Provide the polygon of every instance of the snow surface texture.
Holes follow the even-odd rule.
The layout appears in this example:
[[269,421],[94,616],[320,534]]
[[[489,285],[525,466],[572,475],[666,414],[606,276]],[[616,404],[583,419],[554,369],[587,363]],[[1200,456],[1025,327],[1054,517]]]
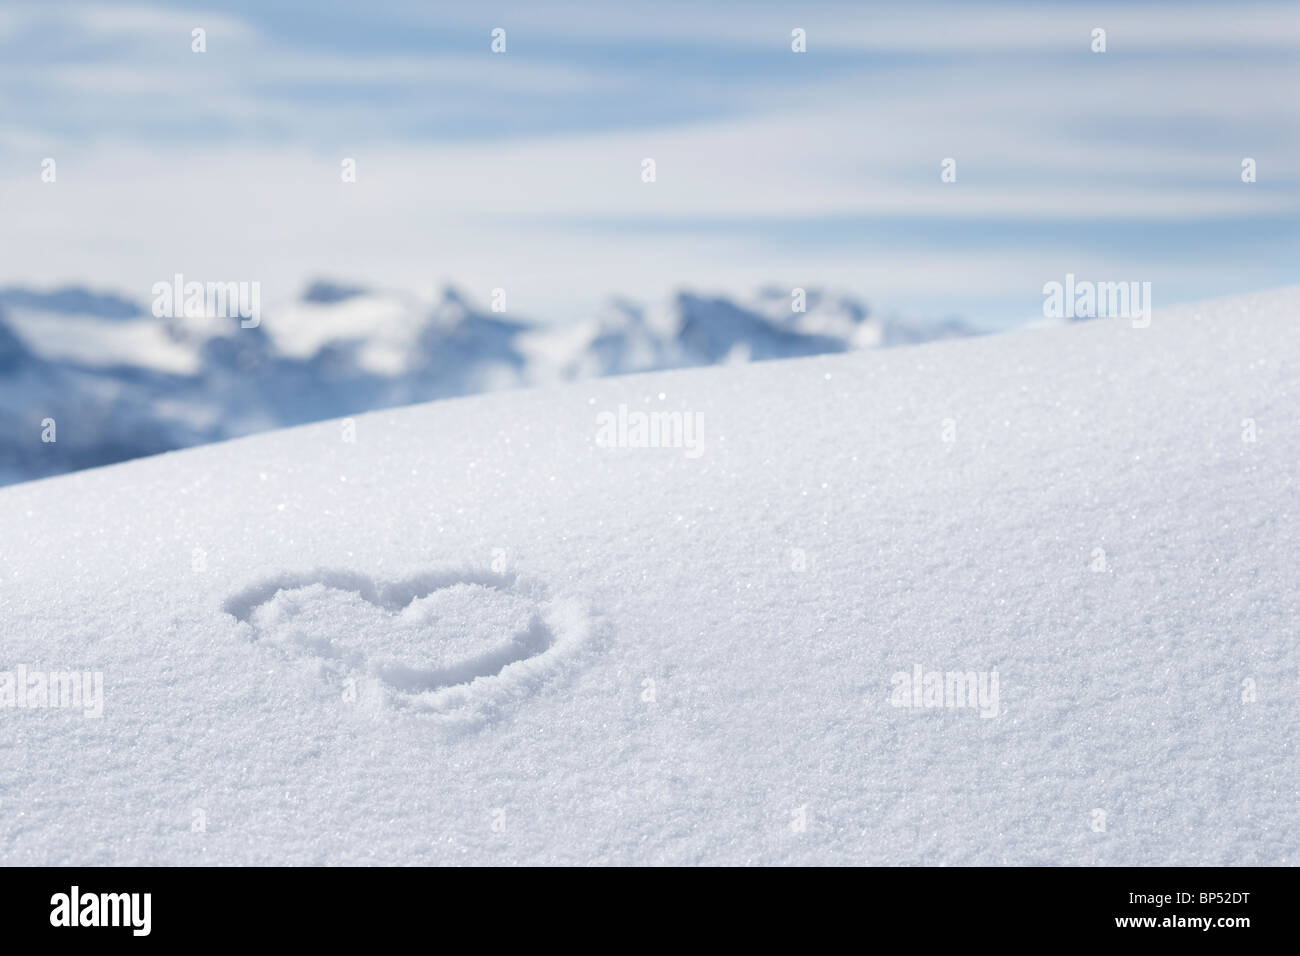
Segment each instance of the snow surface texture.
[[[58,707],[0,709],[0,859],[7,863],[436,863],[1295,864],[1300,840],[1297,806],[1300,393],[1300,288],[1157,312],[1149,329],[1113,320],[908,348],[636,376],[455,400],[358,417],[354,443],[337,423],[317,424],[0,490],[0,669],[103,671],[103,717]],[[705,449],[598,447],[598,416],[620,408],[700,413]],[[974,706],[899,706],[898,680],[921,671],[998,673],[995,717]]]

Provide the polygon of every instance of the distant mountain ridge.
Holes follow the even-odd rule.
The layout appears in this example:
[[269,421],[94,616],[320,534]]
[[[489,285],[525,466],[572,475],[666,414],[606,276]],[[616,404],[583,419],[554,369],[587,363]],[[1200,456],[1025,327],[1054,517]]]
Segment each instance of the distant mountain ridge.
[[[650,309],[625,300],[613,300],[594,317],[564,325],[540,325],[478,307],[451,286],[433,303],[410,295],[321,280],[311,283],[297,300],[265,311],[257,328],[241,328],[239,320],[214,317],[155,318],[146,305],[74,285],[42,292],[21,287],[0,288],[0,483],[30,479],[295,424],[476,392],[671,368],[796,357],[975,334],[975,330],[954,319],[935,324],[876,318],[855,298],[808,290],[804,311],[795,311],[789,291],[766,288],[750,302],[683,292]],[[41,441],[48,421],[54,422],[53,441]]]
[[138,317],[146,314],[144,309],[137,303],[114,294],[98,294],[79,286],[68,286],[44,292],[20,287],[11,287],[0,289],[0,307],[23,308],[59,313],[91,315],[107,319],[125,319]]

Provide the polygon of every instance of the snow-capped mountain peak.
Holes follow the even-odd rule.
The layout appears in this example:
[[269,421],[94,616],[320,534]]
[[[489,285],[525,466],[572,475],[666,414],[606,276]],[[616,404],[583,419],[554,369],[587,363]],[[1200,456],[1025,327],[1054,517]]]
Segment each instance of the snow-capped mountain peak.
[[[158,318],[145,306],[121,295],[74,286],[43,291],[12,287],[0,293],[8,320],[0,319],[0,386],[8,395],[0,413],[10,447],[0,454],[10,464],[0,480],[17,480],[327,417],[471,393],[636,372],[813,355],[971,333],[961,325],[932,330],[924,324],[904,323],[897,328],[875,321],[865,306],[851,297],[811,289],[799,299],[776,286],[762,290],[750,301],[686,291],[649,306],[614,297],[596,314],[560,324],[534,323],[494,309],[451,285],[432,298],[322,279],[311,282],[294,301],[271,305],[254,323],[207,313]],[[99,407],[94,428],[64,428],[58,445],[30,455],[30,424],[51,416],[85,420],[88,407]]]

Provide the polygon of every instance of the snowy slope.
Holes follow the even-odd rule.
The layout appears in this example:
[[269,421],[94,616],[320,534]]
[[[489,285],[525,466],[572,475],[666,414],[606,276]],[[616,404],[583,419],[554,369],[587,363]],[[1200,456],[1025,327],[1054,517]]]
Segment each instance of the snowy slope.
[[[103,671],[103,717],[52,707],[0,709],[0,859],[7,863],[1297,863],[1297,797],[1300,395],[1300,288],[1156,313],[1150,329],[1110,320],[1003,336],[736,367],[677,371],[448,401],[357,417],[353,443],[340,422],[312,425],[0,490],[0,669]],[[703,448],[599,448],[597,435],[621,407],[701,414]],[[899,706],[899,680],[921,671],[997,673],[997,696],[980,707]]]

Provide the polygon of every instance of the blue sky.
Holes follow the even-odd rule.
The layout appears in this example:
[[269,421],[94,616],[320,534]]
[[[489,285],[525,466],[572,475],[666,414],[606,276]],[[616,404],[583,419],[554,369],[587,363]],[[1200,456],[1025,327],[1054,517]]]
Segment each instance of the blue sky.
[[[259,279],[271,298],[290,295],[317,274],[426,292],[449,280],[484,301],[493,287],[507,288],[512,312],[542,318],[583,317],[615,292],[650,301],[680,287],[742,295],[760,285],[830,286],[861,295],[882,311],[967,317],[994,326],[1040,315],[1042,284],[1072,272],[1086,279],[1151,281],[1156,305],[1300,281],[1300,16],[1283,4],[863,4],[669,3],[639,4],[231,3],[79,4],[0,4],[0,202],[6,219],[0,282],[89,282],[146,298],[151,283],[179,271],[200,279]],[[506,29],[507,53],[490,53],[490,30]],[[340,182],[341,159],[357,160],[358,182]],[[192,28],[207,30],[207,53],[190,52]],[[1258,182],[1241,183],[1242,158],[1257,160]],[[807,53],[790,51],[792,28],[807,30]],[[40,182],[41,160],[57,160],[57,182]],[[956,159],[957,182],[940,183],[940,163]],[[1107,52],[1090,51],[1093,28],[1106,29]],[[641,159],[655,158],[657,181],[641,182]]]

